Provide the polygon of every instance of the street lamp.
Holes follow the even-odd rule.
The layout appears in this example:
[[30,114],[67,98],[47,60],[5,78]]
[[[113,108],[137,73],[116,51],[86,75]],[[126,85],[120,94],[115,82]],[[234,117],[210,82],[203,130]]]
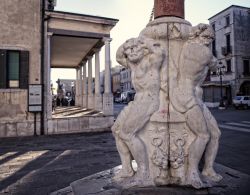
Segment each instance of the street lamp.
[[223,99],[223,93],[222,80],[222,76],[225,70],[225,66],[223,65],[221,61],[219,61],[219,66],[217,72],[218,76],[219,74],[220,80],[220,98],[219,109],[225,109],[225,105]]

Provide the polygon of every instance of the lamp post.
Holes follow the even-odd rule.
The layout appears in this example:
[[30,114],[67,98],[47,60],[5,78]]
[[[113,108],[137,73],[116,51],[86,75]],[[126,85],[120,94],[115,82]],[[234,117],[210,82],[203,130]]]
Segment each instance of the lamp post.
[[225,105],[223,99],[223,91],[222,80],[222,76],[225,68],[224,64],[223,66],[221,61],[219,61],[219,66],[217,74],[219,75],[220,79],[220,98],[219,109],[225,109]]

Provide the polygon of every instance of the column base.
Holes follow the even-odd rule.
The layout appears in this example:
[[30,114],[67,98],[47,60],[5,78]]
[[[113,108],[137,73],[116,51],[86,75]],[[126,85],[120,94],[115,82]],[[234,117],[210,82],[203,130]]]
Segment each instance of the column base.
[[103,114],[107,116],[111,116],[114,115],[113,106],[113,94],[111,93],[104,93],[103,96]]
[[88,95],[83,95],[83,104],[82,102],[83,108],[87,108],[88,106]]
[[100,111],[102,111],[103,107],[103,102],[102,95],[100,94],[95,94],[95,99],[94,97],[95,101],[95,105],[94,103],[95,107],[95,110]]
[[88,104],[87,108],[90,109],[94,109],[94,95],[92,94],[93,95],[88,95]]

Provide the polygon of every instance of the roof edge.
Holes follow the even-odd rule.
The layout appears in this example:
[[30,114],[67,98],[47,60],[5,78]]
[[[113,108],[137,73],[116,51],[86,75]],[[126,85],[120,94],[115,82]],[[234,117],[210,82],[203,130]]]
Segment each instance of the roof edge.
[[233,7],[242,8],[246,9],[250,9],[249,7],[247,7],[236,5],[232,5],[224,9],[216,14],[209,18],[207,19],[209,20],[215,17],[223,12],[224,12],[229,9]]
[[117,22],[120,20],[118,19],[105,17],[92,15],[83,14],[71,12],[57,11],[50,11],[46,10],[46,12],[56,13],[61,14],[65,14],[69,15],[78,16],[89,17],[99,19],[111,20]]

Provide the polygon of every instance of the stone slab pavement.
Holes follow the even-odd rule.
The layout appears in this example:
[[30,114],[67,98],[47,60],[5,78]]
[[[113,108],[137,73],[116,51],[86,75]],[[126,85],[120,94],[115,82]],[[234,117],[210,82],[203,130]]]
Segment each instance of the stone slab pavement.
[[103,133],[73,134],[48,136],[13,138],[0,138],[0,195],[10,194],[15,195],[46,195],[57,190],[67,187],[72,182],[101,171],[112,168],[120,164],[120,159],[115,144],[114,138],[110,132]]

